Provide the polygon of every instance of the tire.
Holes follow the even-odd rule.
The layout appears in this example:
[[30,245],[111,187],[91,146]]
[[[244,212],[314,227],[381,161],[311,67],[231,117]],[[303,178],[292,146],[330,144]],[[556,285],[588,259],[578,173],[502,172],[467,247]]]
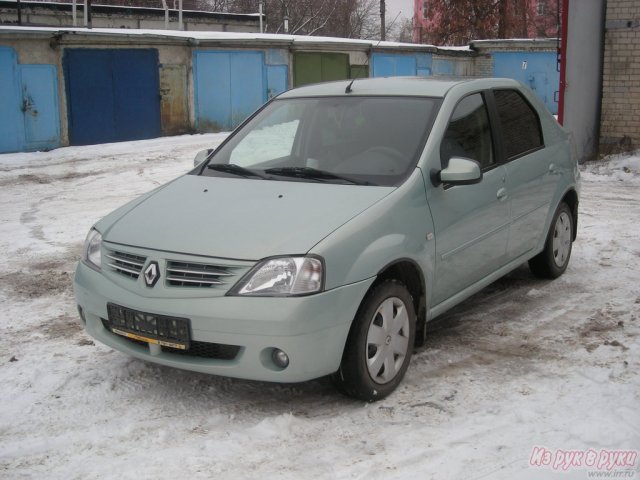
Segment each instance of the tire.
[[377,285],[368,292],[359,308],[350,330],[347,340],[340,368],[333,376],[334,382],[339,390],[346,395],[370,402],[382,399],[394,391],[402,379],[408,367],[414,344],[416,317],[412,298],[407,288],[400,282],[393,280],[387,280]]
[[567,204],[563,202],[558,207],[552,220],[545,244],[545,248],[541,253],[529,260],[529,266],[532,272],[538,277],[554,279],[563,274],[568,265],[572,248],[572,243],[574,236],[574,226],[573,215]]

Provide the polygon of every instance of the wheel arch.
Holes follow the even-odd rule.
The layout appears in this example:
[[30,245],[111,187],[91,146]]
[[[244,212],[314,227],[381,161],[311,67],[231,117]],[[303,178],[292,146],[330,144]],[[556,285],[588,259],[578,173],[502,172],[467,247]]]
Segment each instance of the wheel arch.
[[579,202],[578,195],[575,189],[571,189],[565,193],[561,201],[567,204],[571,212],[573,220],[573,230],[572,241],[575,241],[577,237],[578,215],[578,206]]
[[424,333],[426,325],[426,282],[422,271],[418,264],[413,260],[408,258],[401,258],[394,261],[381,268],[377,275],[376,280],[370,288],[373,288],[379,284],[387,280],[394,279],[402,283],[409,291],[412,297],[414,309],[416,313],[416,330],[415,343],[417,347],[424,343]]

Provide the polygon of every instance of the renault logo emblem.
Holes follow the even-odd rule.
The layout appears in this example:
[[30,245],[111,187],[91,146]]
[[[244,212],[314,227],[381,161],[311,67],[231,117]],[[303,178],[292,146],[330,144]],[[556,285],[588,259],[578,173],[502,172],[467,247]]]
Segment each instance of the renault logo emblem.
[[160,272],[158,262],[152,261],[146,268],[144,271],[144,276],[145,284],[149,287],[153,287],[156,283],[160,277]]

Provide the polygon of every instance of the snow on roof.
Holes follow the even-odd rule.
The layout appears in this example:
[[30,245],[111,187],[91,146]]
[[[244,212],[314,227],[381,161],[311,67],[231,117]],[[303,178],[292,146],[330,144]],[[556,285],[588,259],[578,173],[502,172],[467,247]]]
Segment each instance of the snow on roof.
[[472,52],[471,48],[467,45],[468,46],[437,46],[438,50],[448,51],[461,51]]
[[196,41],[260,41],[293,44],[338,44],[368,47],[373,48],[375,47],[433,51],[437,48],[432,45],[415,44],[387,41],[367,40],[347,38],[277,34],[264,34],[253,32],[230,32],[196,31],[165,30],[151,29],[81,28],[0,26],[0,34],[15,33],[65,34],[98,35],[121,35],[147,37],[162,37],[181,38]]

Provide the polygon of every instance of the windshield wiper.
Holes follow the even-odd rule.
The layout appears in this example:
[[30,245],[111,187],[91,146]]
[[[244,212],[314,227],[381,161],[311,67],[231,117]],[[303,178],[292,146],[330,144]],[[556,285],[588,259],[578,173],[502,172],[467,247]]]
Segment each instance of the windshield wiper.
[[240,166],[236,164],[209,164],[206,168],[222,172],[244,177],[244,178],[255,177],[263,179],[267,179],[268,177],[257,172],[253,170]]
[[274,175],[310,179],[321,181],[328,180],[338,180],[358,185],[375,185],[375,184],[358,180],[348,177],[309,167],[281,167],[279,168],[274,168],[266,169],[265,173]]

